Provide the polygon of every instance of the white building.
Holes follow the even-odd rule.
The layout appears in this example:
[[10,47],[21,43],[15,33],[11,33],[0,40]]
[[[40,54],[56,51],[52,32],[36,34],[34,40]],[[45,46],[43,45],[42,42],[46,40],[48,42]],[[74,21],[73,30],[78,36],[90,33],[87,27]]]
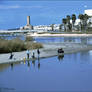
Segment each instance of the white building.
[[[51,25],[40,25],[38,26],[34,26],[34,30],[44,30],[45,31],[52,30]],[[54,24],[54,30],[59,30],[59,24]]]
[[90,16],[89,20],[87,21],[92,23],[92,9],[88,9],[84,11],[84,14],[88,14],[86,15]]
[[[87,9],[89,10],[85,10],[84,13],[85,14],[86,14],[91,17],[88,19],[88,23],[91,22],[92,24],[92,9]],[[76,19],[75,25],[78,25],[80,23],[80,19]],[[72,23],[72,19],[70,22]]]
[[92,17],[92,9],[88,9],[84,11],[84,13],[91,17]]

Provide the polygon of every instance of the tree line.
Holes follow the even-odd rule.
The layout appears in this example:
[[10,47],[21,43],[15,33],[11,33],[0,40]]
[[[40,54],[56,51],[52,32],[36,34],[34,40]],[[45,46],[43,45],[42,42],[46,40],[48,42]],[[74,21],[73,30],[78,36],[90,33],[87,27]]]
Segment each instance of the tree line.
[[[60,28],[60,31],[62,29],[62,25],[63,23],[64,29],[64,31],[68,31],[67,30],[71,31],[75,30],[75,25],[76,19],[77,19],[75,14],[72,14],[72,16],[69,15],[65,16],[67,17],[62,19],[62,24],[61,24],[59,28]],[[79,30],[82,31],[84,30],[85,32],[87,29],[87,22],[90,17],[86,14],[79,14],[78,16],[78,20],[79,18],[80,20],[78,27]],[[71,19],[72,22],[70,22]]]

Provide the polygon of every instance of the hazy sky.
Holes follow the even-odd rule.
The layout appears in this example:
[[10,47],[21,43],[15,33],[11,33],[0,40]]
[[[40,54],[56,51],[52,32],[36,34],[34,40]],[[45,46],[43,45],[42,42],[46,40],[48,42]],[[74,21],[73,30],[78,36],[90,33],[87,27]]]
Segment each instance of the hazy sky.
[[5,0],[7,1],[2,1],[0,0],[0,29],[4,29],[17,28],[21,26],[27,25],[26,24],[26,20],[27,16],[30,16],[31,18],[31,24],[34,25],[40,25],[44,24],[46,25],[54,23],[58,24],[62,22],[62,18],[65,18],[67,14],[68,15],[76,14],[77,15],[81,13],[84,13],[84,10],[87,9],[92,9],[92,1],[67,1],[69,0],[65,1],[9,1]]

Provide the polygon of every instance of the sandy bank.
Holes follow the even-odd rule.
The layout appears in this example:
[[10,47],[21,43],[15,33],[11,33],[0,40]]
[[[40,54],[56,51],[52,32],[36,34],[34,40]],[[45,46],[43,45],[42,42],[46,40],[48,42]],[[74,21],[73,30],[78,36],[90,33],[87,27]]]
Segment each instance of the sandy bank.
[[42,34],[32,33],[28,33],[27,36],[40,37],[47,37],[51,36],[52,37],[56,36],[69,37],[92,37],[92,34],[52,34],[48,33]]
[[[42,49],[40,49],[41,54],[40,55],[40,59],[43,58],[45,58],[55,56],[57,55],[57,52],[58,48],[63,48],[65,52],[65,54],[73,53],[81,51],[92,50],[92,45],[85,45],[78,43],[80,44],[76,43],[51,43],[47,44],[43,44],[44,46],[44,48]],[[23,52],[15,52],[13,53],[14,55],[13,59],[10,60],[9,58],[10,54],[0,54],[0,64],[4,63],[8,63],[15,62],[24,61],[24,58],[28,59],[27,58],[26,51],[21,51]],[[35,50],[30,50],[30,60],[32,60],[32,53],[35,52],[35,59],[39,58],[38,57],[37,51]]]

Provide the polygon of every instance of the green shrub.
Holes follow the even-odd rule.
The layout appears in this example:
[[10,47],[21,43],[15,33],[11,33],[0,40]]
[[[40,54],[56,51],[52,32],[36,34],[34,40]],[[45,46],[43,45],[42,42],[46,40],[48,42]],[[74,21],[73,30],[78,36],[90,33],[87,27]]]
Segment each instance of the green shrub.
[[33,41],[34,40],[33,37],[27,36],[26,37],[25,41]]
[[43,47],[42,44],[38,43],[28,42],[23,41],[18,38],[11,40],[0,39],[0,53],[5,53],[16,52],[23,51],[29,49],[33,49],[42,48]]
[[26,46],[28,49],[34,49],[43,48],[43,45],[40,43],[28,42],[27,41]]

